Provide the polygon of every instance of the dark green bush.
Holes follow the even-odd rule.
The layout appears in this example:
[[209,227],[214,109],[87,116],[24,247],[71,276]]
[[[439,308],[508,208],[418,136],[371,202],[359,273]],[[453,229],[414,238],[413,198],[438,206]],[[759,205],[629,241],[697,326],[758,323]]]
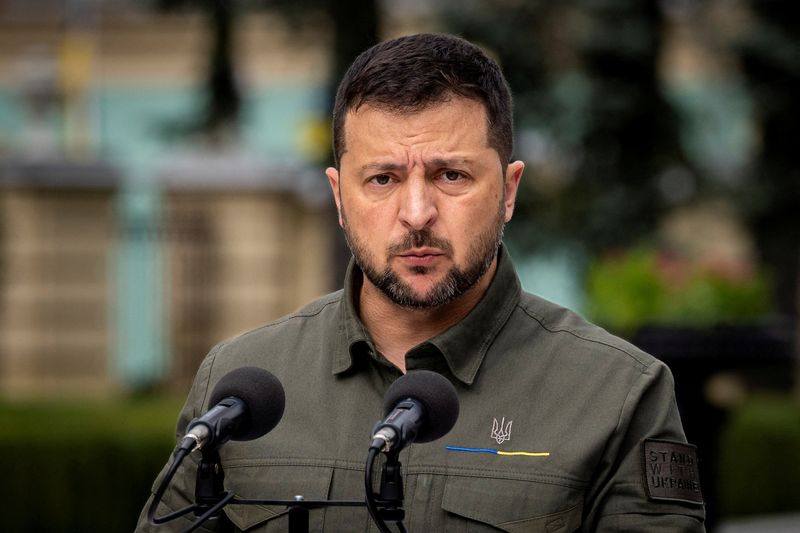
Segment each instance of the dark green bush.
[[751,400],[734,413],[722,437],[720,452],[719,475],[719,489],[721,512],[726,517],[787,512],[800,510],[800,490],[796,487],[800,476],[800,403],[788,397],[764,397]]
[[101,404],[0,404],[0,472],[4,473],[0,487],[0,497],[4,510],[3,530],[18,532],[128,532],[132,531],[155,476],[168,459],[174,444],[174,425],[181,402],[173,398],[152,398]]

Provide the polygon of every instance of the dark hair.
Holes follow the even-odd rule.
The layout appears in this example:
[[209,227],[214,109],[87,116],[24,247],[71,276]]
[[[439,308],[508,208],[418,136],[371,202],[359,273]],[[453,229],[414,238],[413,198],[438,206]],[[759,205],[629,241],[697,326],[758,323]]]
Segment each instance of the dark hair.
[[361,53],[349,68],[340,84],[336,95],[333,118],[333,143],[335,163],[337,167],[345,150],[344,125],[347,113],[367,104],[394,112],[414,112],[456,96],[477,100],[483,104],[487,113],[489,145],[497,151],[504,166],[510,161],[513,144],[512,102],[509,87],[498,65],[477,46],[459,37],[437,34],[418,34],[398,38],[378,44]]

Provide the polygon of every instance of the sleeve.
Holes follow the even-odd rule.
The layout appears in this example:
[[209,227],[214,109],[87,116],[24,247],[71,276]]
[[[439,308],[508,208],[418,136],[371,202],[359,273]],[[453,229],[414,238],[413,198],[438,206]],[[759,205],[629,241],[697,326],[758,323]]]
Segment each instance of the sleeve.
[[[189,454],[178,468],[157,509],[156,516],[161,517],[194,503],[196,473],[199,461],[195,454]],[[211,370],[222,343],[213,349],[200,365],[186,401],[179,415],[176,427],[176,443],[180,442],[190,421],[200,415],[207,400]],[[194,515],[191,513],[165,524],[154,526],[148,522],[147,514],[155,493],[170,466],[172,460],[171,457],[156,478],[151,488],[151,493],[140,514],[135,533],[160,533],[185,530],[191,525]],[[219,523],[208,521],[197,531],[220,531]]]
[[668,532],[703,532],[705,512],[697,474],[697,461],[693,446],[687,444],[675,400],[673,378],[668,368],[660,361],[655,360],[635,381],[622,407],[617,428],[607,445],[605,453],[595,473],[587,496],[584,526],[586,531]]

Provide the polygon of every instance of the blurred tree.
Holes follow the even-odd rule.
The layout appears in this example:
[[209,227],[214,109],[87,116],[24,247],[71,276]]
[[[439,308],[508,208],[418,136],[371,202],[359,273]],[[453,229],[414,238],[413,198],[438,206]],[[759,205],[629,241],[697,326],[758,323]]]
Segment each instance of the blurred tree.
[[234,67],[233,30],[235,22],[235,9],[232,1],[206,0],[205,4],[208,5],[210,29],[213,38],[206,81],[207,95],[204,112],[200,123],[202,128],[207,131],[220,131],[236,124],[241,106],[241,96],[236,80]]
[[579,43],[579,51],[592,87],[592,92],[588,107],[587,125],[582,148],[585,155],[576,172],[576,179],[566,198],[576,197],[580,201],[568,202],[567,220],[572,220],[587,212],[589,224],[582,236],[595,248],[628,244],[651,232],[655,223],[670,205],[669,197],[662,193],[664,188],[670,189],[669,178],[677,170],[685,172],[688,165],[679,144],[678,122],[675,114],[663,97],[658,70],[663,22],[659,2],[618,0],[613,2],[590,3],[593,7],[587,11],[590,22],[585,41]]
[[355,56],[378,41],[380,16],[376,0],[205,0],[199,2],[191,0],[154,0],[157,8],[163,10],[188,9],[202,9],[208,16],[211,44],[208,54],[209,62],[204,84],[205,90],[205,103],[201,112],[184,127],[178,128],[181,133],[203,132],[215,136],[234,128],[238,120],[242,104],[242,97],[236,79],[234,36],[237,13],[247,10],[272,10],[282,15],[289,24],[298,24],[313,13],[323,13],[329,17],[333,27],[334,43],[328,92],[331,109],[338,81]]
[[800,167],[797,163],[797,142],[800,136],[797,119],[800,114],[800,101],[797,96],[800,92],[800,3],[793,0],[753,1],[749,5],[753,18],[750,32],[741,37],[737,45],[743,69],[752,96],[760,131],[760,149],[753,164],[750,179],[741,197],[749,215],[763,259],[773,270],[776,304],[781,312],[797,315],[800,286]]
[[629,244],[650,233],[662,213],[675,199],[662,191],[670,189],[670,176],[692,174],[679,144],[677,117],[662,95],[658,69],[663,21],[659,1],[611,0],[600,2],[565,1],[561,2],[504,0],[490,4],[479,2],[448,2],[444,20],[448,30],[487,46],[500,60],[515,96],[518,137],[517,155],[527,160],[530,172],[518,203],[517,222],[509,227],[509,235],[517,244],[529,248],[564,239],[578,240],[593,251]]
[[233,1],[217,0],[203,0],[199,2],[183,0],[156,0],[156,7],[163,10],[172,10],[188,8],[203,10],[206,14],[211,38],[208,53],[208,63],[204,83],[204,103],[198,114],[185,122],[168,126],[165,133],[170,136],[180,136],[201,133],[207,135],[212,141],[222,142],[234,132],[237,125],[242,104],[242,96],[236,80],[235,67],[234,32],[237,3]]
[[335,30],[334,52],[329,89],[329,100],[332,106],[338,84],[349,66],[357,55],[378,42],[380,31],[380,14],[375,0],[326,0],[328,11],[332,19]]

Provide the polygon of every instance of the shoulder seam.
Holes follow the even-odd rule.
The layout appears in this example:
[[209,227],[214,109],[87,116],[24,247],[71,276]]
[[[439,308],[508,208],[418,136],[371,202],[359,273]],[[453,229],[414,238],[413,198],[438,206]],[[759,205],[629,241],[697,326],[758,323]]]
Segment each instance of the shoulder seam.
[[651,366],[653,362],[648,363],[630,352],[619,346],[614,345],[595,338],[590,338],[580,334],[571,329],[565,328],[556,329],[547,325],[542,318],[534,315],[525,307],[521,304],[517,304],[521,311],[534,320],[543,328],[547,331],[553,333],[564,332],[584,341],[601,345],[622,353],[635,361],[639,365],[643,367],[643,371]]
[[[201,405],[201,411],[203,406],[207,405],[209,394],[210,385],[213,369],[217,356],[223,347],[227,345],[230,341],[222,341],[214,347],[210,354],[208,356],[209,366],[207,376],[205,382],[205,388]],[[200,413],[196,413],[196,416],[200,416]]]
[[[268,329],[285,323],[298,318],[310,318],[318,315],[329,306],[341,302],[341,290],[339,292],[329,296],[329,300],[323,303],[315,310],[306,312],[297,311],[293,313],[257,327],[234,338],[233,340],[254,334],[262,330]],[[230,340],[223,343],[227,344]]]

